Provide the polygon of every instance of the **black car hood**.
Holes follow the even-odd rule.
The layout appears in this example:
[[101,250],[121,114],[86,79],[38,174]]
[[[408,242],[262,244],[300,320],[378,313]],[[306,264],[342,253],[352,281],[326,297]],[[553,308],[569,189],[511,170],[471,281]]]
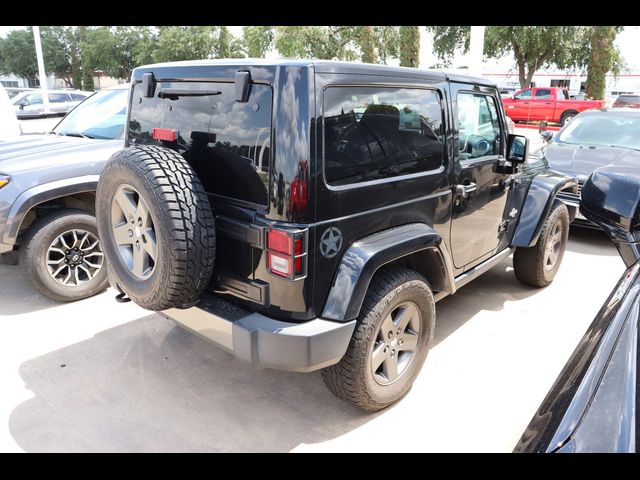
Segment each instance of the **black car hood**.
[[620,162],[626,163],[633,157],[637,157],[638,161],[638,165],[640,168],[640,152],[636,150],[620,147],[616,147],[589,145],[577,145],[552,142],[546,147],[544,153],[552,169],[578,177],[579,180],[584,180],[598,167]]

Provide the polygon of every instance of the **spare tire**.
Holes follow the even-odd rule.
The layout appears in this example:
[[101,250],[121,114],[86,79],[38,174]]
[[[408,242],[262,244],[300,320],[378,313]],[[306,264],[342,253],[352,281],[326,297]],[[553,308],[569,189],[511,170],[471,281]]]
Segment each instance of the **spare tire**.
[[215,255],[215,233],[213,213],[201,182],[185,159],[175,151],[157,146],[138,146],[123,149],[112,155],[101,176],[96,193],[96,214],[99,234],[108,267],[119,288],[137,304],[151,310],[163,310],[169,308],[186,308],[195,304],[210,280],[213,271]]

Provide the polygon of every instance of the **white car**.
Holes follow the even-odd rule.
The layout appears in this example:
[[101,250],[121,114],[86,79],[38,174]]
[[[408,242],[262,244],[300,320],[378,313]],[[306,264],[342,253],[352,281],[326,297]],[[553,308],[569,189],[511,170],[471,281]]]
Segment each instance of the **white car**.
[[51,115],[65,115],[79,103],[94,93],[92,92],[57,90],[48,90],[49,108],[47,112],[45,110],[41,91],[28,91],[17,95],[12,101],[16,114],[19,119],[37,117]]
[[0,85],[0,125],[3,125],[0,129],[0,141],[11,139],[21,134],[21,129],[12,104],[2,85]]

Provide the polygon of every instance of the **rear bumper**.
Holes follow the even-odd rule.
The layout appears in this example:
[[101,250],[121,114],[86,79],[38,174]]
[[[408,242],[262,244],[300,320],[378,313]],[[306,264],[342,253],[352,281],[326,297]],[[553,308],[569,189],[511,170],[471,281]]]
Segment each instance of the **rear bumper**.
[[247,311],[214,295],[205,293],[198,305],[187,309],[168,309],[158,313],[230,352],[237,357],[251,363],[260,368],[264,367],[297,372],[310,372],[337,363],[345,353],[355,326],[355,321],[345,322],[335,322],[318,318],[301,323],[291,323],[273,319],[258,313]]

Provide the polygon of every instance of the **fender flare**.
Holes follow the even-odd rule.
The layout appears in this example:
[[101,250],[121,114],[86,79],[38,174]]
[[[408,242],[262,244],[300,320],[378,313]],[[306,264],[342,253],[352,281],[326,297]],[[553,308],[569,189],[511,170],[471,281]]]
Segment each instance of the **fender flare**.
[[14,202],[9,212],[5,227],[2,243],[11,245],[15,243],[23,220],[27,213],[33,208],[39,204],[59,198],[78,193],[96,191],[99,175],[88,175],[69,179],[63,179],[35,186],[21,193]]
[[422,223],[413,223],[378,232],[354,242],[343,254],[338,270],[324,307],[322,318],[340,321],[348,321],[354,319],[358,316],[371,280],[373,276],[380,267],[402,257],[424,250],[433,249],[440,257],[440,265],[441,273],[445,276],[444,283],[448,289],[455,289],[453,278],[453,269],[442,238],[432,227]]
[[542,229],[543,225],[551,210],[557,194],[560,191],[572,187],[577,190],[577,179],[552,170],[548,170],[535,176],[531,182],[526,197],[518,223],[515,230],[512,242],[512,246],[521,247],[530,247],[536,244]]

